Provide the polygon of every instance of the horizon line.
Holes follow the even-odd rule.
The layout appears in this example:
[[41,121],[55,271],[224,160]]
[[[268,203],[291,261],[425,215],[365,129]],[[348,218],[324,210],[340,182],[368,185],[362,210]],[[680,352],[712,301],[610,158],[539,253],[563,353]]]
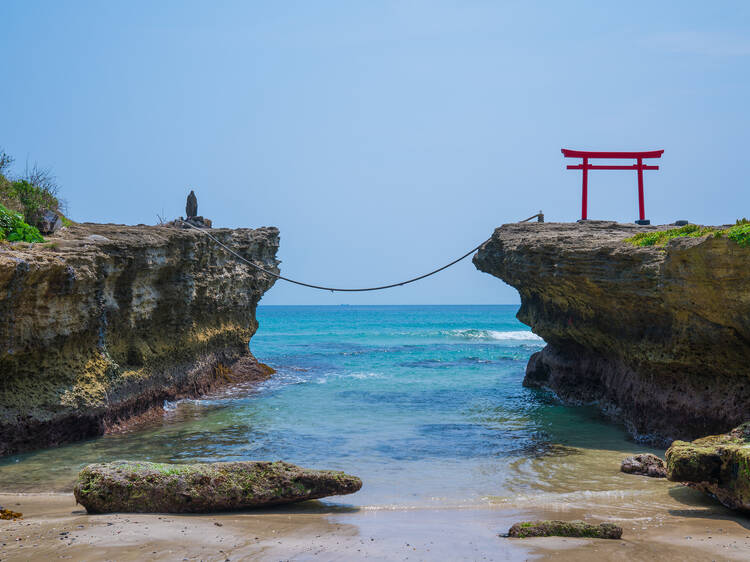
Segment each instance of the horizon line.
[[327,306],[331,307],[346,306],[520,306],[521,303],[488,303],[484,304],[470,303],[459,303],[437,304],[430,303],[426,304],[365,304],[351,303],[329,304],[268,304],[258,303],[258,306]]

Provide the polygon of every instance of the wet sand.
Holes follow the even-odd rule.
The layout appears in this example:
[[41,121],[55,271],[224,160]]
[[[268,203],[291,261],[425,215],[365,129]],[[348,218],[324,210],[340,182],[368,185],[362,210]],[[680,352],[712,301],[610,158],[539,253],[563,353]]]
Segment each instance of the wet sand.
[[[604,511],[591,516],[591,509],[532,508],[514,509],[490,505],[484,508],[450,509],[376,509],[330,506],[315,502],[262,511],[208,515],[129,514],[87,515],[70,494],[0,494],[0,505],[24,513],[22,521],[0,521],[0,560],[213,560],[524,560],[545,559],[587,561],[614,560],[747,560],[750,549],[750,518],[741,517],[709,501],[690,495],[691,506],[683,501],[681,509],[670,509],[659,517],[608,518]],[[537,518],[584,519],[590,522],[612,521],[624,526],[623,540],[564,539],[560,538],[514,539],[499,537],[516,521]]]

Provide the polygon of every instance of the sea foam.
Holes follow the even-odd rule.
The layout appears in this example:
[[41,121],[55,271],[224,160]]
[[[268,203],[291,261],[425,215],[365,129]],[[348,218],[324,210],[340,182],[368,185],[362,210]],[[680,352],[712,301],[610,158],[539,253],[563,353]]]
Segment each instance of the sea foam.
[[468,339],[490,340],[503,341],[534,341],[543,342],[542,338],[532,332],[523,330],[509,331],[486,330],[476,329],[459,329],[446,332],[442,332],[446,335]]

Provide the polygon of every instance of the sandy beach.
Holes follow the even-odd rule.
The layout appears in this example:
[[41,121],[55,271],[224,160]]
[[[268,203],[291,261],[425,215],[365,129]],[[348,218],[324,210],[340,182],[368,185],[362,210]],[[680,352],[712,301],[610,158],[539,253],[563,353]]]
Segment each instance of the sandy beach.
[[131,514],[87,515],[70,494],[1,494],[0,504],[24,514],[23,520],[0,522],[0,560],[210,560],[526,560],[543,559],[568,560],[745,560],[750,549],[750,519],[738,517],[711,502],[670,511],[658,519],[651,517],[617,521],[624,527],[623,540],[602,540],[547,538],[517,540],[500,537],[514,521],[530,518],[584,518],[593,522],[599,520],[577,510],[560,511],[498,509],[362,509],[331,506],[315,502],[271,510],[207,515]]

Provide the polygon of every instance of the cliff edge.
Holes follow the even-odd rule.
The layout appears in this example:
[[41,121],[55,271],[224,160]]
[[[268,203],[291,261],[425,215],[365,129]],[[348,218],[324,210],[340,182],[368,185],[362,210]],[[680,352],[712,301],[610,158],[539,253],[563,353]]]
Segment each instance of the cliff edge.
[[509,224],[496,229],[490,241],[473,257],[475,266],[518,289],[522,301],[517,317],[548,343],[544,349],[530,358],[523,385],[548,388],[570,403],[596,403],[609,415],[622,421],[636,439],[664,445],[675,439],[691,440],[704,435],[725,432],[750,418],[750,250],[727,238],[711,236],[674,238],[662,247],[638,247],[624,240],[638,233],[662,230],[669,227],[647,227],[603,221],[580,223],[549,223]]
[[[262,378],[269,373],[253,359],[247,346],[258,325],[254,314],[259,300],[276,279],[242,264],[199,232],[166,227],[83,224],[69,227],[49,243],[0,245],[0,456],[103,434],[107,429],[162,404],[165,399],[194,396],[226,382]],[[211,230],[212,234],[244,257],[273,272],[278,272],[276,256],[280,237],[276,228]]]

